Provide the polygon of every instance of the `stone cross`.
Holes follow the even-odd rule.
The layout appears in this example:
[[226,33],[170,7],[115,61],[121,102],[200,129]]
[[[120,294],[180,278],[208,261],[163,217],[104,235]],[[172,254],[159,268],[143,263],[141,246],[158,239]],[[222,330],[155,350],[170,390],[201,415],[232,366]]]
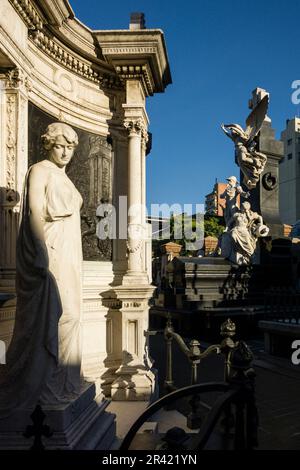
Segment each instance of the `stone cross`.
[[38,404],[31,415],[31,419],[34,425],[28,425],[23,436],[27,438],[34,437],[34,442],[30,450],[45,450],[42,440],[43,436],[47,437],[51,437],[53,433],[51,431],[49,426],[42,424],[46,416],[42,410],[41,406]]
[[[252,98],[249,100],[248,105],[249,109],[254,109],[261,100],[267,95],[269,96],[269,94],[265,89],[257,87],[252,92]],[[266,122],[271,122],[271,120],[267,115],[264,120]]]

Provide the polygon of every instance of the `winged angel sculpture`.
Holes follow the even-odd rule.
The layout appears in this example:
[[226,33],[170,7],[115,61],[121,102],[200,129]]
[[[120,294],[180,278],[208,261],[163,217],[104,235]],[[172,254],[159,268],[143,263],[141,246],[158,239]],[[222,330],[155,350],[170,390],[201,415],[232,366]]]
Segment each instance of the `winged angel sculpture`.
[[248,189],[254,189],[259,179],[260,175],[264,169],[267,159],[266,155],[256,150],[256,146],[257,144],[254,139],[258,134],[262,126],[264,120],[267,114],[269,99],[268,95],[265,95],[262,99],[252,110],[246,120],[246,127],[245,131],[239,124],[222,124],[221,127],[226,135],[234,142],[236,153],[237,162],[244,176],[243,182]]

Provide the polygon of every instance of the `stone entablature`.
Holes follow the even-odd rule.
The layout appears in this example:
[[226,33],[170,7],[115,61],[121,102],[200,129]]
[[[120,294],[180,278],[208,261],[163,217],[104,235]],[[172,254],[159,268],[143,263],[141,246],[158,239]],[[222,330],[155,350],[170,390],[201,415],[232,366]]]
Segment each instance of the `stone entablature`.
[[95,31],[95,35],[101,47],[103,55],[107,62],[113,65],[121,80],[135,79],[139,79],[142,85],[146,97],[156,92],[163,92],[167,84],[171,83],[171,77],[168,62],[163,34],[161,30],[142,30],[135,31],[124,30],[110,31]]

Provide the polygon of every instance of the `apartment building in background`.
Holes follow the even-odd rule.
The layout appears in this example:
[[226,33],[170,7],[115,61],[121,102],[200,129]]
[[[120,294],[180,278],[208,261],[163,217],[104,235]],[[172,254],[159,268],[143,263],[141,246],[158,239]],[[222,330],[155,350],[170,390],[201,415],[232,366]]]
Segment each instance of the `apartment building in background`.
[[210,215],[223,216],[225,205],[225,199],[221,199],[221,194],[223,194],[225,190],[228,183],[220,182],[216,181],[212,192],[205,196],[205,213]]
[[300,217],[300,118],[295,117],[291,119],[286,120],[286,129],[281,134],[281,139],[284,144],[284,157],[281,161],[279,167],[279,204],[281,221],[285,224],[293,225]]

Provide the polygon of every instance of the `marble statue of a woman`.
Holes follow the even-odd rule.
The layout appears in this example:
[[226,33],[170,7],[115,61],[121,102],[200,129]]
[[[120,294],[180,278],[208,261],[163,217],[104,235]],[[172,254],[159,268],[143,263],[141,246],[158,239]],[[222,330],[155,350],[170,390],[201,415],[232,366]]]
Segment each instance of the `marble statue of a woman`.
[[221,244],[222,256],[229,259],[231,262],[242,265],[243,264],[250,264],[251,261],[256,249],[258,238],[267,236],[269,232],[269,228],[264,224],[262,216],[251,210],[251,204],[246,200],[242,205],[241,209],[234,213],[227,226],[227,232],[223,233]]
[[81,343],[81,276],[82,254],[80,223],[81,196],[66,174],[65,170],[73,155],[78,139],[76,132],[69,126],[63,123],[54,123],[49,125],[42,139],[44,147],[48,152],[48,158],[31,166],[27,172],[24,189],[21,222],[17,245],[17,274],[16,283],[17,301],[15,327],[12,340],[7,355],[7,365],[1,366],[0,375],[0,417],[20,407],[34,406],[38,401],[43,405],[63,403],[80,392]]

